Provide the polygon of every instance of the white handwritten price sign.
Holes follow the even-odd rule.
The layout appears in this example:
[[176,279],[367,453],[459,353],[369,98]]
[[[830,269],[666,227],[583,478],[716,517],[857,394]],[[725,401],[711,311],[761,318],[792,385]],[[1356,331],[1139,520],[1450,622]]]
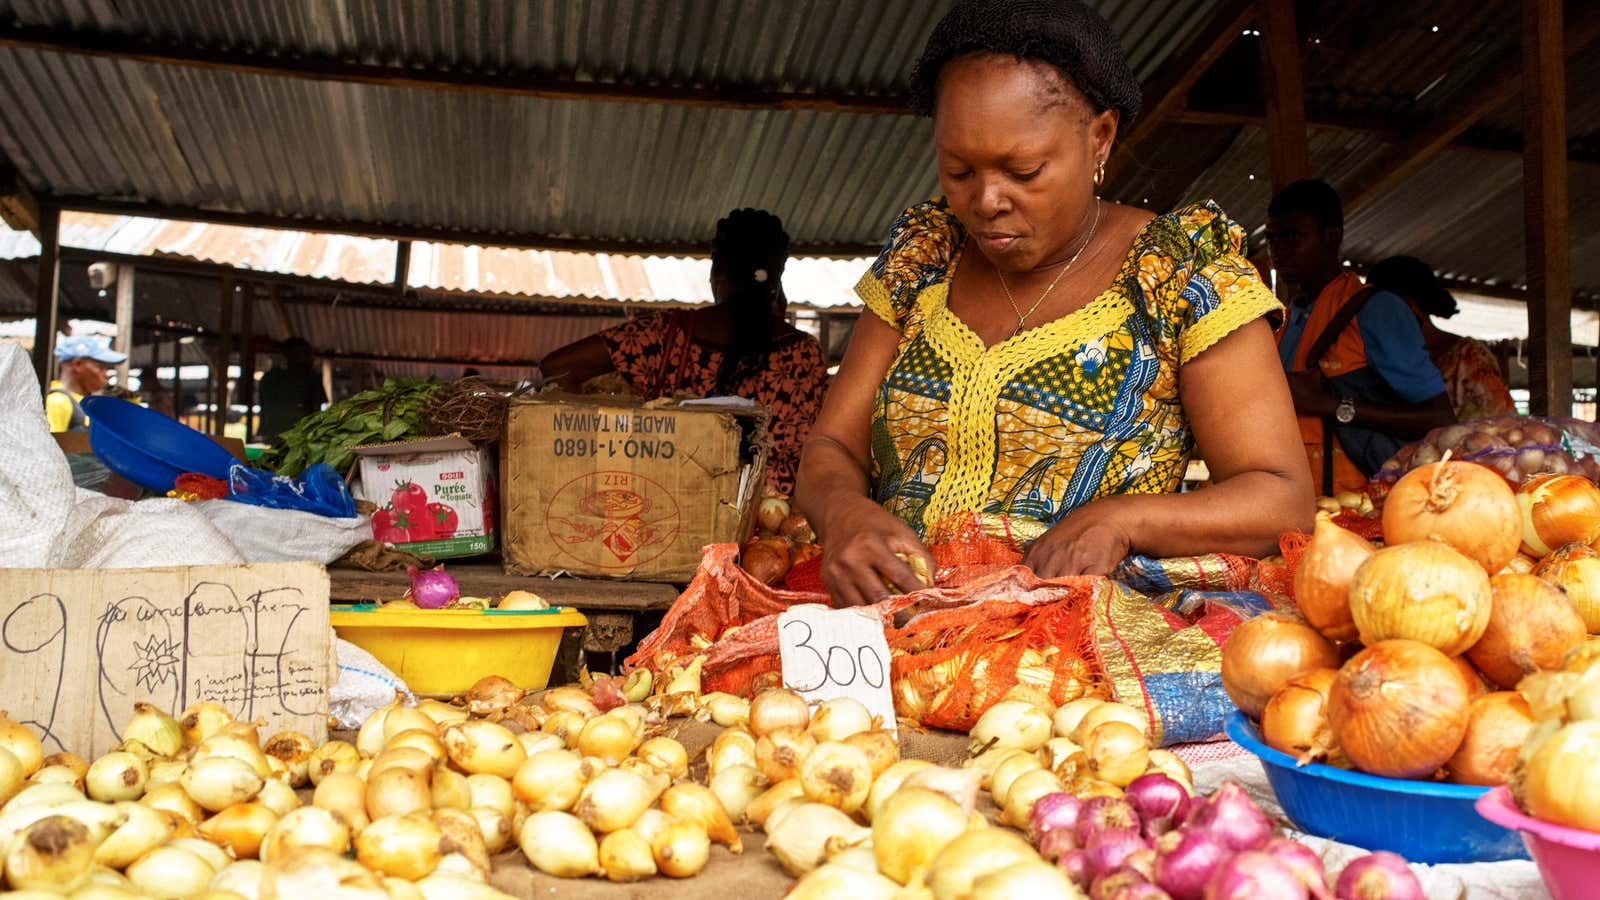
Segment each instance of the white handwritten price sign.
[[896,722],[890,685],[890,657],[880,616],[872,608],[831,609],[822,605],[808,604],[791,607],[778,618],[783,685],[814,703],[848,696],[863,703],[874,716],[880,717],[884,727],[895,732]]
[[42,734],[47,753],[68,750],[90,757],[106,752],[117,743],[135,702],[147,702],[176,715],[198,700],[217,700],[240,720],[266,719],[263,737],[284,729],[302,732],[320,742],[326,733],[330,675],[329,582],[324,568],[304,562],[251,565],[111,570],[8,570],[0,581],[0,693],[11,716]]

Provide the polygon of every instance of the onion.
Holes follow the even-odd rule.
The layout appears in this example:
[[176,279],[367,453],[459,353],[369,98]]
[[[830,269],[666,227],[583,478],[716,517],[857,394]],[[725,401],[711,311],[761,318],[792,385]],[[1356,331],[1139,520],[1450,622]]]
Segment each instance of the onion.
[[1141,826],[1138,813],[1124,797],[1100,797],[1084,798],[1076,826],[1076,836],[1080,845],[1084,845],[1099,832],[1110,829],[1129,829],[1137,831]]
[[[132,716],[124,727],[121,737],[125,741],[138,741],[160,756],[170,757],[178,755],[184,748],[184,736],[178,722],[171,716],[148,703],[139,702],[134,704]],[[33,734],[0,715],[0,746],[18,753],[12,745],[15,740],[27,744],[16,729],[20,729],[31,738]],[[32,768],[28,768],[29,759],[19,753],[18,757],[30,774],[42,759],[42,748]],[[35,736],[32,743],[37,745],[38,740]]]
[[758,538],[749,542],[742,547],[740,557],[740,565],[755,579],[769,585],[773,585],[782,580],[791,567],[792,559],[787,541],[781,538]]
[[1057,858],[1056,863],[1058,868],[1079,888],[1089,888],[1092,878],[1090,871],[1087,852],[1081,849],[1076,849],[1065,852]]
[[258,900],[261,883],[265,868],[263,862],[253,859],[235,861],[218,870],[207,887],[214,897],[217,892],[225,892],[236,894],[249,900]]
[[385,875],[411,880],[422,878],[433,872],[439,863],[444,835],[440,828],[426,814],[415,813],[402,816],[392,816],[376,819],[355,837],[355,846],[358,862]]
[[484,807],[474,807],[467,812],[473,819],[479,831],[486,852],[491,855],[501,852],[510,842],[513,832],[512,824],[508,816],[496,809]]
[[856,813],[865,803],[872,784],[872,772],[865,755],[859,750],[842,742],[830,741],[817,744],[802,760],[798,769],[798,777],[808,799],[836,807],[847,813]]
[[541,726],[541,732],[561,738],[564,747],[576,749],[577,739],[583,727],[591,717],[583,713],[571,710],[561,710],[552,713],[545,718]]
[[1014,827],[1026,828],[1034,804],[1043,797],[1049,794],[1064,791],[1066,786],[1054,772],[1041,768],[1022,774],[1011,784],[1003,810],[1003,820]]
[[449,725],[458,723],[467,719],[469,715],[469,710],[433,699],[424,699],[419,701],[416,708],[426,714],[441,729]]
[[375,900],[386,895],[380,878],[357,862],[320,847],[293,851],[264,865],[260,896],[282,898],[338,897],[342,900]]
[[355,746],[343,741],[330,741],[314,749],[308,761],[308,777],[313,785],[319,785],[323,778],[336,772],[353,772],[361,761],[361,755]]
[[1467,656],[1463,655],[1451,658],[1467,684],[1469,701],[1489,692],[1489,686],[1481,672],[1475,667]]
[[269,830],[260,847],[260,856],[263,862],[272,863],[299,850],[322,849],[341,854],[350,848],[351,829],[330,811],[314,806],[297,809],[281,817]]
[[871,837],[872,831],[861,827],[838,809],[824,804],[801,801],[784,815],[769,823],[767,845],[790,875],[798,876],[810,871],[823,863],[831,852],[861,843]]
[[1356,569],[1377,550],[1372,543],[1336,525],[1327,514],[1318,513],[1311,540],[1294,571],[1293,594],[1296,605],[1309,624],[1329,639],[1343,642],[1355,639],[1356,629],[1350,614],[1349,586]]
[[134,755],[123,752],[113,752],[99,758],[89,767],[85,780],[88,796],[94,800],[107,803],[136,800],[143,795],[148,773],[144,762]]
[[1084,844],[1084,849],[1088,856],[1090,872],[1096,875],[1110,873],[1122,865],[1125,860],[1135,852],[1146,849],[1148,845],[1136,829],[1129,828],[1106,828],[1090,836]]
[[1200,828],[1183,828],[1163,835],[1156,840],[1155,882],[1175,900],[1202,900],[1206,885],[1217,868],[1232,851],[1208,830]]
[[555,877],[576,878],[596,874],[600,871],[597,842],[594,836],[577,817],[565,812],[543,811],[529,816],[522,826],[518,836],[518,844],[529,861],[539,870]]
[[879,729],[857,732],[844,739],[843,743],[861,751],[866,757],[874,779],[900,760],[899,744],[895,735],[891,732]]
[[1062,791],[1038,798],[1030,812],[1027,828],[1028,833],[1036,842],[1041,840],[1043,835],[1053,830],[1074,831],[1082,808],[1082,802],[1074,795]]
[[236,720],[233,714],[220,703],[213,701],[201,701],[190,706],[179,716],[178,723],[185,742],[190,746],[197,746],[205,740],[221,731]]
[[1338,900],[1423,900],[1426,895],[1418,879],[1399,855],[1385,851],[1378,851],[1350,862],[1341,873],[1335,885],[1335,894]]
[[864,869],[841,863],[837,858],[803,876],[785,896],[786,900],[837,900],[841,898],[860,898],[864,900],[892,900],[900,894],[900,886],[877,872],[875,868]]
[[197,831],[203,838],[229,850],[236,859],[256,858],[266,835],[279,818],[275,812],[257,801],[228,807],[200,824]]
[[504,595],[494,607],[499,610],[532,611],[549,609],[550,605],[545,599],[531,592],[524,590],[512,590]]
[[1242,852],[1257,849],[1271,836],[1272,825],[1266,816],[1235,782],[1226,782],[1209,798],[1190,814],[1188,824],[1208,831],[1229,850]]
[[4,868],[10,886],[15,889],[56,892],[87,872],[92,863],[97,843],[84,823],[64,815],[47,815],[27,826],[11,841],[4,855]]
[[366,783],[352,773],[340,772],[325,777],[315,789],[312,802],[314,806],[332,812],[353,832],[358,832],[366,826],[370,820],[366,808]]
[[121,870],[139,857],[170,839],[176,832],[175,823],[167,816],[143,804],[125,801],[116,804],[116,811],[125,819],[94,850],[94,863]]
[[1126,786],[1145,772],[1149,762],[1148,745],[1145,736],[1138,728],[1121,721],[1112,721],[1101,724],[1088,734],[1084,747],[1089,763],[1090,770],[1096,778],[1120,787]]
[[243,761],[229,757],[214,757],[194,761],[179,780],[183,791],[206,811],[217,812],[233,805],[246,802],[256,797],[266,782]]
[[1533,573],[1563,590],[1572,601],[1590,634],[1600,634],[1600,551],[1584,545],[1572,544],[1553,552],[1536,567]]
[[373,773],[367,781],[364,797],[366,811],[370,820],[428,810],[432,804],[431,783],[431,769],[426,776],[408,768],[392,767]]
[[209,861],[190,851],[169,845],[156,848],[128,866],[125,874],[134,887],[144,894],[160,897],[186,897],[204,892],[217,871]]
[[435,736],[440,732],[437,724],[427,714],[416,708],[402,705],[392,708],[384,718],[382,727],[385,748],[391,745],[396,736],[416,729]]
[[806,731],[819,743],[834,741],[843,741],[851,736],[872,729],[875,724],[873,716],[859,700],[847,697],[824,700],[812,714]]
[[1126,788],[1126,799],[1138,814],[1142,823],[1142,833],[1149,840],[1167,832],[1181,823],[1179,816],[1185,811],[1189,793],[1185,786],[1164,774],[1148,773],[1133,780]]
[[494,775],[467,775],[471,808],[487,808],[495,810],[508,817],[512,814],[515,798],[511,783],[507,780]]
[[624,698],[631,703],[643,702],[650,694],[653,686],[654,676],[650,669],[640,667],[628,673],[622,687]]
[[1431,539],[1442,541],[1472,560],[1487,574],[1499,573],[1517,554],[1523,538],[1522,516],[1516,497],[1504,478],[1489,468],[1472,463],[1445,461],[1422,466],[1402,476],[1386,497],[1382,518],[1385,543],[1392,546]]
[[952,840],[967,829],[969,814],[949,799],[926,789],[906,788],[894,793],[873,821],[871,845],[878,870],[902,885],[909,885],[918,880],[936,855]]
[[192,824],[197,824],[204,816],[205,812],[199,804],[194,801],[180,784],[165,784],[148,789],[139,802],[154,809],[163,810],[170,812]]
[[708,773],[713,775],[726,768],[743,765],[756,766],[756,739],[746,730],[736,727],[725,730],[718,735],[706,752]]
[[1037,898],[1041,900],[1067,900],[1080,895],[1065,874],[1055,867],[1037,859],[1016,863],[979,877],[973,883],[970,897],[974,900],[1009,900],[1020,897]]
[[1351,585],[1350,608],[1362,643],[1370,646],[1384,640],[1402,638],[1426,643],[1451,657],[1461,654],[1477,642],[1487,628],[1493,601],[1488,576],[1470,559],[1440,541],[1423,541],[1387,547],[1374,554],[1358,569]]
[[431,776],[431,802],[434,809],[443,809],[466,810],[471,808],[471,788],[465,776],[443,765],[438,765]]
[[231,758],[244,762],[260,777],[265,780],[273,775],[268,759],[255,739],[245,738],[225,731],[209,738],[195,749],[190,759],[191,765],[206,759],[221,758]]
[[1107,702],[1098,698],[1088,697],[1069,701],[1058,708],[1052,718],[1052,732],[1055,737],[1070,738],[1076,731],[1083,718],[1093,709]]
[[681,821],[691,822],[699,826],[712,842],[726,846],[735,855],[742,853],[743,846],[729,814],[716,794],[706,787],[690,782],[685,782],[670,787],[660,796],[659,807],[666,814]]
[[641,736],[627,719],[609,714],[594,717],[585,723],[578,736],[576,749],[584,756],[601,758],[610,766],[616,766],[631,755],[639,743]]
[[1328,640],[1307,624],[1287,614],[1266,612],[1235,627],[1223,645],[1221,669],[1222,684],[1230,699],[1251,718],[1259,719],[1267,703],[1290,679],[1316,668],[1338,668],[1338,652]]
[[1257,900],[1269,897],[1275,900],[1304,900],[1309,896],[1306,887],[1291,870],[1267,853],[1256,851],[1246,851],[1224,860],[1215,871],[1207,885],[1204,895],[1205,900]]
[[1014,833],[998,828],[983,828],[967,831],[948,843],[934,858],[928,874],[927,885],[936,900],[952,900],[970,896],[974,883],[982,877],[1020,863],[1037,861],[1038,857],[1029,845]]
[[1194,782],[1192,773],[1188,765],[1172,751],[1160,748],[1154,748],[1149,751],[1150,763],[1150,772],[1159,772],[1166,775],[1181,784],[1190,794],[1194,794]]
[[774,784],[754,800],[746,807],[745,818],[753,826],[765,829],[771,815],[784,803],[804,800],[804,791],[797,778],[792,778]]
[[1446,765],[1454,782],[1465,784],[1493,786],[1507,783],[1518,758],[1519,752],[1532,730],[1534,721],[1527,701],[1514,691],[1503,691],[1484,695],[1471,701],[1468,707],[1468,720],[1465,737]]
[[449,605],[459,598],[460,592],[457,581],[440,566],[429,570],[421,570],[412,565],[407,569],[410,582],[410,588],[407,595],[418,608],[428,610],[442,608]]
[[519,767],[509,785],[517,798],[538,811],[567,811],[575,804],[588,778],[590,770],[576,753],[565,750],[544,751],[528,759]]
[[464,695],[470,715],[487,716],[502,714],[520,699],[524,692],[509,680],[497,675],[489,675],[481,678],[472,685]]
[[1465,653],[1475,667],[1501,688],[1514,689],[1524,676],[1540,670],[1559,668],[1568,654],[1585,640],[1585,625],[1571,600],[1548,582],[1534,575],[1502,574],[1491,579],[1492,606],[1488,625],[1480,639]]
[[1339,748],[1327,715],[1328,696],[1338,671],[1330,668],[1314,669],[1290,680],[1268,703],[1262,714],[1260,726],[1263,740],[1268,746],[1295,757],[1298,766],[1327,758]]
[[1080,849],[1074,829],[1069,827],[1063,827],[1044,831],[1036,840],[1037,848],[1041,856],[1052,862],[1056,862],[1067,853]]
[[1522,515],[1522,553],[1535,557],[1542,557],[1569,543],[1593,544],[1600,536],[1600,489],[1586,477],[1571,475],[1542,475],[1525,482],[1516,489],[1515,497]]
[[1035,755],[1027,753],[1018,753],[997,766],[991,780],[991,793],[997,806],[1004,807],[1012,784],[1022,775],[1032,771],[1043,770],[1042,764]]
[[1038,749],[1052,736],[1052,721],[1050,715],[1030,703],[1019,701],[1002,701],[990,707],[977,721],[971,730],[970,755],[976,755],[994,748],[1007,747],[1032,752]]
[[905,777],[902,783],[902,787],[919,787],[928,789],[947,797],[970,815],[976,807],[979,777],[977,771],[937,766],[916,769]]
[[660,797],[667,784],[667,778],[660,776],[648,777],[637,772],[620,769],[606,769],[596,775],[584,785],[574,808],[574,813],[593,831],[603,834],[629,826]]
[[747,809],[764,791],[767,782],[753,766],[734,766],[719,771],[709,779],[709,788],[735,823],[743,820]]
[[632,829],[622,829],[607,835],[598,845],[598,861],[601,872],[610,881],[621,883],[632,882],[652,877],[657,871],[650,843]]
[[1310,847],[1287,838],[1273,837],[1264,844],[1260,851],[1272,857],[1294,875],[1305,887],[1311,897],[1325,897],[1328,893],[1328,886],[1321,860]]
[[1362,650],[1341,669],[1329,694],[1328,715],[1340,747],[1355,766],[1365,772],[1395,778],[1419,778],[1433,774],[1459,748],[1467,726],[1468,687],[1458,668],[1448,657],[1428,645],[1408,640],[1387,640]]
[[693,877],[703,869],[709,857],[709,840],[706,832],[695,823],[674,820],[662,829],[652,843],[653,856],[656,866],[662,874],[675,878]]
[[[62,752],[49,755],[43,758],[41,768],[55,766],[60,766],[70,769],[82,777],[86,777],[89,769],[89,763],[77,754],[69,752]],[[168,764],[182,765],[183,763],[168,762]],[[155,767],[152,765],[148,768],[153,772]],[[19,767],[21,767],[21,761],[17,760]],[[14,753],[11,759],[16,759]]]
[[1600,767],[1594,764],[1600,757],[1600,719],[1568,723],[1538,743],[1527,759],[1524,774],[1524,791],[1527,810],[1534,817],[1563,826],[1591,831],[1600,831]]
[[469,774],[492,774],[507,778],[513,777],[526,758],[525,752],[514,734],[499,724],[481,720],[471,720],[447,727],[443,736],[452,763]]
[[801,764],[815,748],[815,741],[811,736],[797,727],[784,727],[761,735],[755,744],[755,757],[757,766],[765,777],[774,783],[798,776]]
[[794,692],[784,689],[769,689],[758,694],[751,702],[749,712],[749,728],[754,737],[759,738],[783,728],[806,728],[810,720],[811,712],[804,699]]
[[778,533],[784,522],[791,514],[791,506],[786,499],[779,497],[766,497],[761,500],[758,506],[756,517],[758,527],[764,532],[769,534]]

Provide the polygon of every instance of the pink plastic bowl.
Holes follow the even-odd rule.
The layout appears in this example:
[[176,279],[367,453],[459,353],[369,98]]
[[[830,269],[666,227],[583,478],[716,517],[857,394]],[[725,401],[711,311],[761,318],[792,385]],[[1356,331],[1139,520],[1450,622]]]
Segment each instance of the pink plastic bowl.
[[1480,815],[1492,822],[1519,831],[1539,869],[1553,900],[1579,900],[1596,897],[1596,885],[1600,880],[1600,833],[1556,825],[1527,816],[1518,808],[1505,787],[1496,787],[1475,802]]

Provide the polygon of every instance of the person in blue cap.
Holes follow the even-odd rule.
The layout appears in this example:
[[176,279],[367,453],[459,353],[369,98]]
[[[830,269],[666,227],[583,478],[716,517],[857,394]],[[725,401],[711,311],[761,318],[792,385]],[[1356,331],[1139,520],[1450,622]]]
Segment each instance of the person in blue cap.
[[79,402],[85,397],[100,392],[107,386],[109,368],[125,360],[126,354],[113,350],[108,338],[85,335],[61,338],[56,344],[55,353],[59,363],[59,378],[51,383],[44,399],[51,432],[87,431],[88,418]]

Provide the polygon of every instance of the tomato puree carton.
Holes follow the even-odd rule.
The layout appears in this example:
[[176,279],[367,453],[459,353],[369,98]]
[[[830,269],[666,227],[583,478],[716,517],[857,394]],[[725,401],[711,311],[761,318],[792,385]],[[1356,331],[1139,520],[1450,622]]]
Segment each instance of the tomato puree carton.
[[495,509],[497,495],[492,451],[454,435],[352,447],[359,460],[359,479],[353,489],[354,497],[374,503],[379,508],[372,515],[373,537],[407,551],[442,558],[482,555],[494,549],[497,531]]
[[501,460],[504,519],[503,554],[506,571],[524,575],[564,573],[578,576],[686,583],[694,575],[706,545],[741,541],[748,535],[764,477],[768,449],[767,410],[738,399],[640,402],[622,398],[550,394],[511,401]]

